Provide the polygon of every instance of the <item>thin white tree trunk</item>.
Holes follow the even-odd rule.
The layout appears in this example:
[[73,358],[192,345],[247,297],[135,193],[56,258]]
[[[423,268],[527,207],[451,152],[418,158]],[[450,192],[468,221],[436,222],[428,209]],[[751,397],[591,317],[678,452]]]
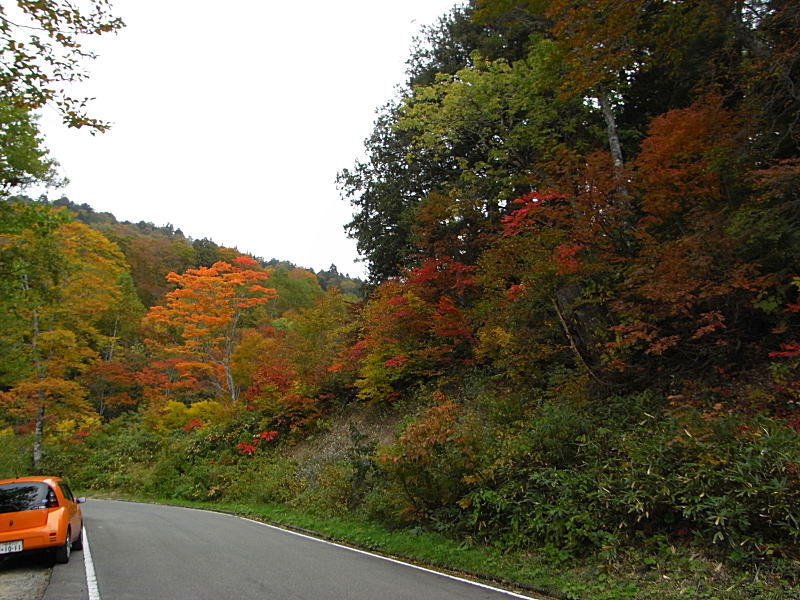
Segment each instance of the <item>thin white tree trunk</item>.
[[39,394],[39,405],[37,408],[35,420],[35,429],[32,455],[34,472],[37,472],[42,458],[42,448],[43,430],[45,411],[43,393],[40,389]]
[[597,98],[606,124],[609,147],[616,172],[619,175],[624,167],[624,160],[616,122],[608,91],[600,85],[597,89]]

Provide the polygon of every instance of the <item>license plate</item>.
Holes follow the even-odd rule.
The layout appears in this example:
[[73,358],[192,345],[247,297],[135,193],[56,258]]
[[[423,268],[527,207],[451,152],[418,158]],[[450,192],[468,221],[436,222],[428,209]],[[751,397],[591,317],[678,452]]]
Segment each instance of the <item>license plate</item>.
[[0,554],[6,554],[15,552],[19,552],[23,550],[23,543],[20,539],[19,541],[0,542]]

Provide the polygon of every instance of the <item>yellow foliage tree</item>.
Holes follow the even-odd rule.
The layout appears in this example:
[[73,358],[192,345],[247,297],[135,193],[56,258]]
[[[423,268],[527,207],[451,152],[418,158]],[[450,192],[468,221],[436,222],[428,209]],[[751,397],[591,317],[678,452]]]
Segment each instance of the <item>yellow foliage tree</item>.
[[6,297],[2,299],[3,319],[0,340],[5,356],[0,377],[11,390],[5,397],[4,403],[12,416],[34,421],[33,466],[37,469],[42,456],[42,440],[46,416],[83,415],[90,409],[83,387],[72,379],[97,358],[96,347],[102,337],[97,327],[98,317],[121,296],[116,283],[126,268],[124,258],[119,249],[105,237],[82,224],[67,222],[50,231],[44,232],[31,228],[9,235],[3,240],[13,278]]

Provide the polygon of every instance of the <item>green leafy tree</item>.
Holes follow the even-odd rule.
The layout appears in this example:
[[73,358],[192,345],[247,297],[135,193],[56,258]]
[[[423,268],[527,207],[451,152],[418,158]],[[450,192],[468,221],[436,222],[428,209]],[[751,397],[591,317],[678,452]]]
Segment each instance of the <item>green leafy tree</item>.
[[[421,131],[396,126],[402,115],[404,101],[413,101],[417,87],[424,91],[426,85],[435,83],[437,72],[451,75],[472,65],[472,53],[477,50],[484,59],[491,61],[502,58],[510,60],[523,54],[528,34],[514,24],[498,21],[480,24],[471,22],[473,8],[469,6],[455,9],[426,31],[419,40],[409,65],[409,87],[403,90],[401,99],[388,103],[379,111],[373,132],[365,142],[366,159],[339,173],[337,180],[343,196],[351,202],[355,210],[353,219],[346,227],[347,234],[357,241],[358,250],[368,261],[370,283],[378,283],[417,265],[420,257],[415,247],[413,231],[420,202],[433,192],[447,193],[451,183],[460,178],[462,165],[459,158],[471,149],[466,138],[455,155],[415,151],[415,135],[425,135]],[[496,204],[496,200],[480,196],[475,192],[465,200]],[[470,163],[478,163],[480,158],[471,158]]]
[[80,7],[64,0],[45,0],[34,2],[20,0],[0,6],[0,87],[15,105],[28,110],[37,109],[49,104],[55,106],[61,114],[65,123],[73,127],[88,126],[100,132],[107,128],[107,124],[87,116],[85,109],[88,99],[72,97],[67,87],[68,83],[84,80],[87,76],[81,65],[82,60],[94,58],[94,54],[83,46],[84,38],[118,31],[123,25],[122,20],[111,15],[111,2],[107,0],[91,0]]
[[34,118],[27,110],[4,101],[0,103],[0,201],[5,200],[10,193],[20,191],[29,185],[36,182],[56,183],[54,168],[55,162],[48,157],[48,152],[43,148],[39,131]]
[[279,268],[271,271],[266,283],[278,293],[266,305],[266,309],[270,317],[274,319],[281,317],[287,311],[311,307],[317,297],[321,296],[323,292],[315,275],[311,272],[304,269],[296,268],[289,270]]

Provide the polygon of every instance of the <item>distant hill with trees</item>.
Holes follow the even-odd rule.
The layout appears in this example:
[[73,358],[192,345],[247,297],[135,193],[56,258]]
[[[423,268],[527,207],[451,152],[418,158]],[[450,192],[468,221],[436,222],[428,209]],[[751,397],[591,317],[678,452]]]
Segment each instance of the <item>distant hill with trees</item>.
[[[146,306],[163,297],[169,286],[164,278],[170,271],[181,272],[190,267],[208,267],[220,260],[230,261],[240,253],[237,249],[220,246],[208,238],[194,239],[185,236],[181,229],[169,224],[159,226],[143,221],[136,223],[118,220],[112,213],[96,211],[87,204],[78,204],[66,198],[61,198],[51,202],[53,206],[67,209],[76,220],[100,232],[118,245],[126,256],[140,298]],[[361,280],[339,273],[335,265],[315,274],[323,291],[333,286],[343,293],[359,297],[364,292]],[[299,268],[314,273],[313,269],[300,267],[289,261],[272,258],[268,260],[258,257],[253,257],[264,266],[281,271],[291,271]]]

